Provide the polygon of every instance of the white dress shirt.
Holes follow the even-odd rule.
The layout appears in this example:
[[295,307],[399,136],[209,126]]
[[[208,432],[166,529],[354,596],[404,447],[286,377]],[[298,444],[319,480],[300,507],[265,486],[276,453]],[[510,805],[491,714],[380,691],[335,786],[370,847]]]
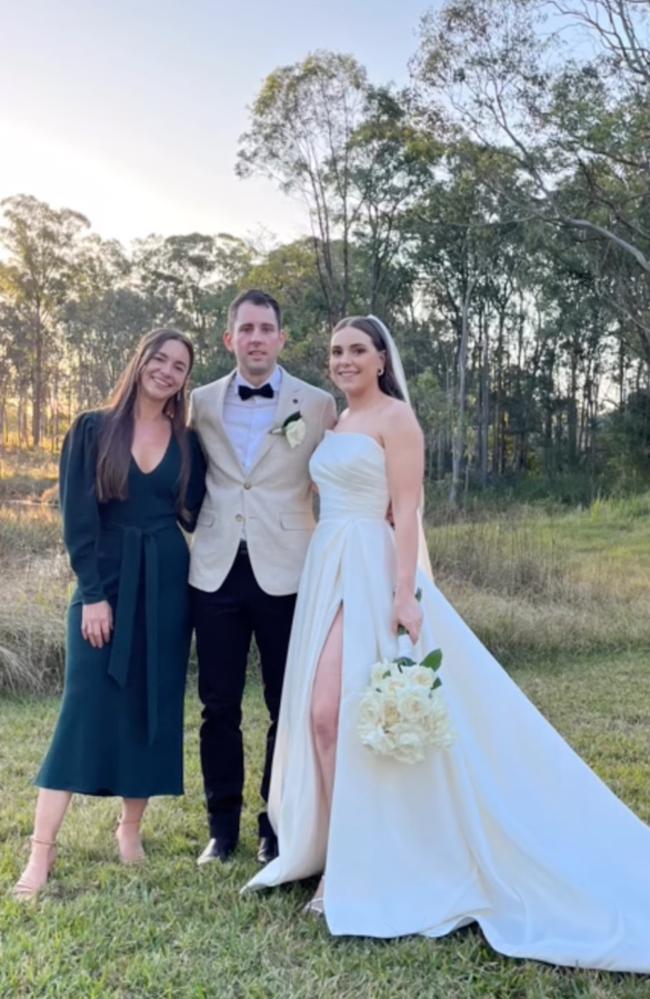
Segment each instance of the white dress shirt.
[[224,402],[223,418],[226,431],[244,471],[248,472],[252,466],[257,452],[265,438],[274,425],[277,408],[279,391],[282,379],[282,371],[277,365],[268,381],[274,391],[273,399],[255,395],[244,401],[239,397],[238,390],[240,385],[254,387],[237,372],[228,387]]

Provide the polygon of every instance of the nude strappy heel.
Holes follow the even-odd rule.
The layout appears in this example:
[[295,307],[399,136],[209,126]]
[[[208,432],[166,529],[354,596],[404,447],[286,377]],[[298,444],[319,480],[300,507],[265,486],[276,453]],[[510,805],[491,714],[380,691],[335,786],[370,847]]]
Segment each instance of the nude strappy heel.
[[306,915],[323,916],[324,914],[324,878],[321,878],[318,885],[314,897],[302,908],[302,913]]
[[135,850],[124,850],[119,837],[119,831],[121,826],[134,825],[140,826],[141,819],[131,820],[120,819],[117,824],[117,828],[115,833],[118,845],[119,853],[121,862],[126,865],[140,864],[146,861],[146,855],[141,843]]
[[19,879],[14,886],[12,892],[14,898],[21,901],[35,899],[47,882],[57,856],[56,841],[48,841],[42,840],[32,835],[30,838],[32,845],[47,847],[49,853],[47,861],[45,876],[37,879],[30,874],[31,856]]

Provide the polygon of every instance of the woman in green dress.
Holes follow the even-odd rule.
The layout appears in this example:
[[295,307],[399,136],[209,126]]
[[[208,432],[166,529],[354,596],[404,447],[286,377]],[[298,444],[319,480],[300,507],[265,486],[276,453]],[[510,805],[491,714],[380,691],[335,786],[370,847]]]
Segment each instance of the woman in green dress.
[[13,892],[19,898],[33,898],[46,882],[56,855],[56,836],[73,793],[122,796],[123,806],[116,833],[120,857],[126,864],[144,859],[139,825],[151,795],[182,794],[183,700],[191,630],[188,582],[189,551],[178,524],[191,530],[203,496],[205,467],[197,439],[187,427],[186,387],[193,360],[192,344],[176,330],[158,329],[144,336],[105,409],[80,415],[66,437],[61,455],[60,492],[65,542],[78,583],[68,611],[65,690],[56,732],[36,780],[39,789],[30,859]]

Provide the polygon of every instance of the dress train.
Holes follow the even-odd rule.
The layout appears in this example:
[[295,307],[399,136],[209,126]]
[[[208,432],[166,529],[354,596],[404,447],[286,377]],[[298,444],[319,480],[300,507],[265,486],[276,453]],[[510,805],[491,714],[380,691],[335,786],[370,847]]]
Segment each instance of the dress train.
[[[269,887],[322,872],[327,857],[324,910],[330,932],[386,938],[415,933],[438,937],[475,920],[497,952],[564,965],[650,973],[650,830],[594,774],[535,708],[430,581],[420,576],[424,622],[417,652],[422,656],[438,646],[445,654],[440,678],[457,740],[449,751],[433,752],[421,764],[409,765],[378,756],[362,746],[357,730],[359,705],[373,662],[396,654],[396,641],[389,629],[395,564],[393,532],[385,518],[388,496],[383,448],[364,434],[329,432],[312,457],[312,474],[320,489],[321,517],[309,550],[297,601],[276,744],[268,813],[279,837],[279,857],[262,869],[245,887]],[[335,780],[328,834],[310,728],[310,707],[314,673],[325,640],[340,604],[344,609],[342,685]]]

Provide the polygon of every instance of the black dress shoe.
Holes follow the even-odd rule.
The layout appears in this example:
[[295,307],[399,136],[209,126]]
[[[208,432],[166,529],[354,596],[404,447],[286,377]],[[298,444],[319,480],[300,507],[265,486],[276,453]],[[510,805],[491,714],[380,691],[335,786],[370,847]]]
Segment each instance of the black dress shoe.
[[261,836],[259,840],[257,855],[257,861],[261,864],[268,864],[278,856],[278,843],[276,835],[269,835],[265,836]]
[[230,860],[237,846],[236,842],[220,838],[211,838],[203,851],[197,860],[197,865],[201,866],[214,861],[219,861],[224,863]]

